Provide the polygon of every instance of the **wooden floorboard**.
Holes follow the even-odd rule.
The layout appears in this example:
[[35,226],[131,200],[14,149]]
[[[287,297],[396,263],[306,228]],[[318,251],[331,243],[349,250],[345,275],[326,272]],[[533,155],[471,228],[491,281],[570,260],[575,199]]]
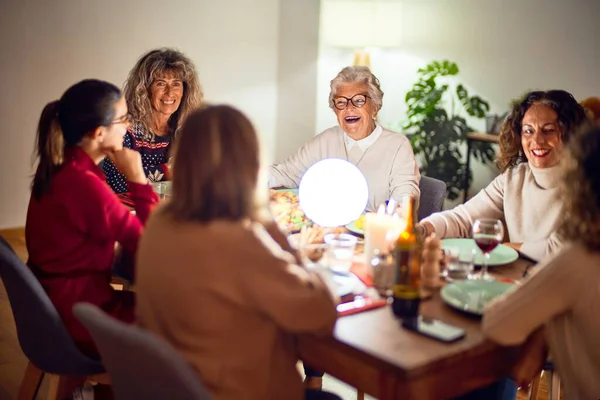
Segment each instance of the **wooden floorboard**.
[[[27,360],[21,350],[19,345],[11,309],[4,287],[0,280],[0,400],[11,400],[17,398],[18,390],[27,364]],[[25,244],[24,232],[23,228],[10,229],[0,230],[0,236],[3,236],[11,245],[20,258],[24,261],[27,259],[27,250]],[[540,386],[540,392],[537,400],[548,399],[548,386],[545,379],[543,379]],[[41,387],[39,398],[45,396],[47,383],[45,382]],[[523,400],[527,399],[526,394],[520,391],[516,399]]]

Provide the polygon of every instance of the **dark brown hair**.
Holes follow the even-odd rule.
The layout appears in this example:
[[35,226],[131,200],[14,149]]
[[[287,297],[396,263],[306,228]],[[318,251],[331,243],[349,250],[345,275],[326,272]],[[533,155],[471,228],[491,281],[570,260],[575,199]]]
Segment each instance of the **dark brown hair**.
[[36,140],[37,144],[34,156],[39,162],[32,183],[32,193],[34,198],[38,200],[45,194],[49,192],[54,174],[63,161],[64,148],[77,145],[85,136],[101,126],[108,126],[115,117],[115,104],[121,97],[121,91],[113,84],[104,81],[88,79],[71,86],[60,99],[47,104],[44,108],[39,121]]
[[587,121],[586,113],[571,94],[562,90],[551,90],[547,91],[534,91],[527,94],[524,97],[513,109],[505,121],[502,127],[499,139],[499,152],[496,162],[499,169],[503,172],[512,167],[527,161],[521,142],[522,121],[525,114],[532,105],[539,104],[545,105],[553,109],[557,113],[560,132],[562,142],[566,144],[573,133],[580,128],[583,123]]
[[181,130],[175,152],[175,159],[173,169],[172,196],[164,210],[178,220],[207,222],[217,219],[239,220],[253,217],[256,205],[256,195],[260,164],[259,140],[251,122],[237,109],[227,106],[213,106],[191,112]]
[[578,243],[593,251],[600,251],[600,127],[596,127],[589,129],[584,129],[571,140],[567,150],[565,165],[565,175],[563,181],[563,192],[565,216],[559,229],[559,233],[565,241]]

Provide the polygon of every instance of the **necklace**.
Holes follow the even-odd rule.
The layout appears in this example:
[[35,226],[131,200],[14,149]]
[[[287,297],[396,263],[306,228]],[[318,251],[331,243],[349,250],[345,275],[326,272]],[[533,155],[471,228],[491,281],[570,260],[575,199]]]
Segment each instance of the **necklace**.
[[[346,161],[347,161],[358,167],[358,166],[364,157],[371,147],[370,145],[362,154],[355,164],[353,163],[349,160],[349,156],[348,149],[346,145],[345,137],[342,134],[342,144],[344,149]],[[356,143],[353,145],[356,146],[360,149],[360,146]]]

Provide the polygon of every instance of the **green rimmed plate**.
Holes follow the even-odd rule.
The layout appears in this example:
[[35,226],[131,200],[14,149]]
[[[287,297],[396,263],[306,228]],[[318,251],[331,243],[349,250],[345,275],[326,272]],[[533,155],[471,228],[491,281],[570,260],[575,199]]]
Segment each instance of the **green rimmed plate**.
[[[490,259],[487,266],[497,266],[511,263],[518,259],[519,255],[517,251],[505,245],[498,245],[490,254]],[[476,250],[475,263],[477,265],[482,265],[484,260],[483,253],[479,249],[473,239],[442,239],[442,249],[452,247],[458,248],[462,251],[463,250],[469,251]]]
[[473,280],[466,280],[449,284],[443,287],[440,293],[442,300],[450,306],[461,311],[480,316],[483,315],[484,308],[489,302],[505,293],[514,287],[514,285],[497,281]]

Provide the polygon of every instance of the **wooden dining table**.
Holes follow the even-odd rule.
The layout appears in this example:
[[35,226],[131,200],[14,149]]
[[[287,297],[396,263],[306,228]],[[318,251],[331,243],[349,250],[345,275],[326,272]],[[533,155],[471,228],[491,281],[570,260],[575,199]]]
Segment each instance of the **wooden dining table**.
[[[503,347],[487,340],[482,335],[480,318],[463,313],[448,306],[441,300],[439,289],[435,289],[430,299],[421,301],[420,315],[437,319],[464,329],[466,333],[465,339],[449,344],[442,343],[404,329],[389,306],[339,318],[334,329],[333,336],[323,337],[304,335],[298,338],[299,358],[312,367],[335,377],[362,391],[380,399],[445,399],[464,394],[510,375],[511,370],[516,364],[523,350],[523,346]],[[534,262],[520,258],[511,264],[490,268],[490,272],[498,278],[519,280],[525,272]]]

